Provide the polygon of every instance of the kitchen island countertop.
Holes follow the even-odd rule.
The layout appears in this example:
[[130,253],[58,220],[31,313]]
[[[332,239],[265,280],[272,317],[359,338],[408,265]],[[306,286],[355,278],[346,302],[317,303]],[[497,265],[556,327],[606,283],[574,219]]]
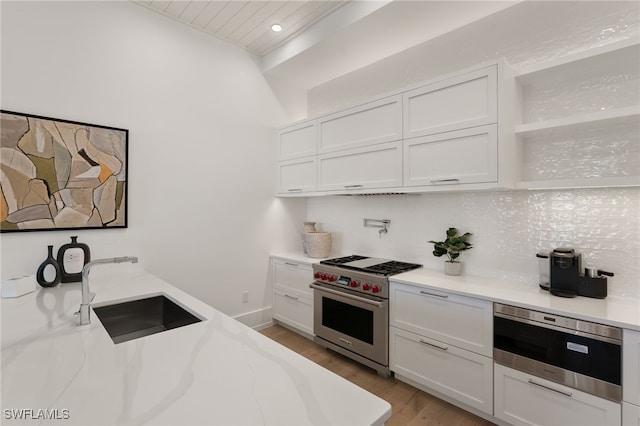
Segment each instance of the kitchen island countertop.
[[120,264],[92,270],[90,281],[91,291],[97,293],[92,305],[125,300],[151,294],[165,294],[205,320],[198,323],[115,345],[94,313],[90,325],[78,327],[75,314],[81,302],[80,283],[69,283],[37,291],[15,299],[2,299],[2,424],[73,424],[77,425],[154,424],[176,425],[217,424],[383,424],[392,414],[388,403],[146,272],[140,265]]

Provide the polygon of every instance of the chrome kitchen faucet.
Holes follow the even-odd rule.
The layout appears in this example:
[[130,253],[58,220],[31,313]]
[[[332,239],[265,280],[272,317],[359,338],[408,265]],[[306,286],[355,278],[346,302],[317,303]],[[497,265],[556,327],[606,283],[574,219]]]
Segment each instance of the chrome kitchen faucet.
[[127,256],[123,257],[120,257],[92,260],[84,266],[82,270],[82,299],[79,311],[75,313],[81,317],[78,325],[83,325],[90,324],[90,302],[95,298],[95,293],[91,293],[89,289],[88,275],[92,267],[100,264],[123,263],[127,262],[134,263],[138,263],[138,257]]

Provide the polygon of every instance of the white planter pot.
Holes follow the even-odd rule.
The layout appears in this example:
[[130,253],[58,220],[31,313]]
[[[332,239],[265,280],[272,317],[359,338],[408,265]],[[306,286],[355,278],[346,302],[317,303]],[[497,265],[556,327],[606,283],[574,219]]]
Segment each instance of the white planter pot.
[[453,262],[445,261],[444,264],[444,271],[445,275],[456,276],[457,276],[461,275],[462,271],[462,266],[463,266],[461,262]]

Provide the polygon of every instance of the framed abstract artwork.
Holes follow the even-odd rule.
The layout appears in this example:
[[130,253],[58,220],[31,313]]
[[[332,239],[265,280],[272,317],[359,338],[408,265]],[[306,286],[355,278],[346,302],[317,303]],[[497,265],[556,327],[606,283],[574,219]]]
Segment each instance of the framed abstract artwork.
[[0,232],[120,228],[127,228],[127,204],[128,130],[103,126],[0,110]]

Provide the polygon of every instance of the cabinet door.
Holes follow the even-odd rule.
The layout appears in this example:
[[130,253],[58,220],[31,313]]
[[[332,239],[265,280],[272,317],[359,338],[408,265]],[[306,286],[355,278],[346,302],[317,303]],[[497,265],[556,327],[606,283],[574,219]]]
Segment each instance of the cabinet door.
[[313,292],[309,285],[313,280],[313,274],[311,265],[290,261],[275,259],[273,261],[273,281],[274,287],[280,288],[286,290],[292,290],[309,296],[313,296]]
[[491,358],[487,357],[411,333],[394,327],[390,327],[390,369],[397,375],[403,376],[429,388],[470,406],[489,414],[493,414],[493,362]]
[[284,160],[313,155],[317,154],[317,141],[316,120],[306,121],[283,129],[278,130],[278,160]]
[[584,426],[591,425],[595,426],[616,425],[621,425],[621,404],[616,403],[512,369],[503,366],[498,364],[494,364],[494,386],[495,390],[494,401],[494,416],[513,425],[545,425]]
[[408,138],[473,127],[497,122],[497,65],[486,68],[422,87],[405,93],[403,99],[403,132],[404,138]]
[[394,187],[402,185],[402,141],[380,144],[328,154],[321,154],[318,158],[318,190],[356,190],[360,189]]
[[319,132],[319,153],[325,153],[402,139],[402,112],[401,95],[395,96],[371,102],[323,117],[318,120]]
[[640,426],[640,406],[634,405],[623,401],[622,408],[622,426]]
[[623,399],[627,402],[640,406],[640,332],[625,329],[623,332]]
[[308,334],[313,336],[313,298],[296,292],[275,288],[273,298],[272,317],[277,320]]
[[492,357],[493,333],[493,306],[491,302],[447,293],[441,291],[401,284],[392,282],[390,288],[390,325],[408,331],[487,356]]
[[317,168],[317,161],[316,157],[308,157],[300,159],[277,162],[277,192],[280,194],[291,194],[302,193],[316,190]]
[[404,186],[423,186],[473,183],[496,182],[498,178],[498,154],[497,125],[488,125],[474,128],[409,139],[404,139]]

